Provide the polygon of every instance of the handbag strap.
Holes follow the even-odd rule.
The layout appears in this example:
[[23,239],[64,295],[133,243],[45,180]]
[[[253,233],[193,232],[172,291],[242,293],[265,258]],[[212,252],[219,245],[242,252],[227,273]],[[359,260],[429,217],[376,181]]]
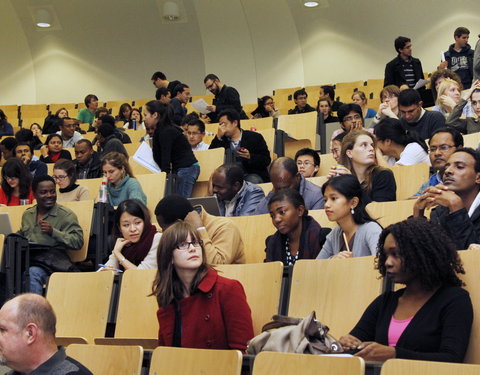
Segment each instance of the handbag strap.
[[175,312],[175,320],[174,329],[173,342],[172,346],[175,347],[181,347],[182,326],[180,306],[176,298],[173,301]]

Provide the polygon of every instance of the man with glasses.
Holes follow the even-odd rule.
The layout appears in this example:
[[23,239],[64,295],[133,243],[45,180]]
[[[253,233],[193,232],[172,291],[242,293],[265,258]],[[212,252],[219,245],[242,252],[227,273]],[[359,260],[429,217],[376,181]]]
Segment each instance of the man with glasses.
[[219,204],[221,216],[246,216],[253,215],[258,204],[265,196],[263,189],[257,185],[244,180],[244,175],[243,170],[240,166],[233,164],[224,164],[216,169],[212,176],[212,189],[217,198]]
[[84,138],[81,134],[75,130],[77,126],[78,120],[73,119],[69,118],[63,118],[59,125],[60,125],[60,130],[56,134],[60,135],[63,141],[63,148],[73,148],[77,142]]
[[173,194],[165,197],[158,203],[155,209],[155,213],[158,223],[163,231],[179,220],[185,221],[193,226],[197,230],[200,240],[203,242],[208,265],[219,264],[240,264],[245,263],[244,245],[238,228],[231,220],[227,218],[210,215],[200,206],[193,207],[191,203],[185,198],[179,195]]
[[207,115],[213,124],[219,121],[218,114],[227,109],[233,109],[240,114],[240,119],[248,119],[248,118],[242,108],[239,92],[234,88],[223,84],[215,74],[209,74],[204,78],[204,82],[206,89],[215,95],[212,105],[207,106],[207,110],[211,111]]
[[444,127],[435,131],[429,141],[429,155],[431,166],[433,173],[429,179],[429,180],[424,183],[413,197],[417,197],[423,194],[426,189],[431,186],[435,186],[439,184],[443,184],[443,176],[448,158],[459,148],[463,147],[464,143],[462,134],[452,127]]
[[295,160],[299,173],[303,175],[306,178],[315,177],[319,169],[320,165],[320,158],[317,152],[312,149],[308,148],[304,148],[297,151],[295,156]]
[[152,75],[151,79],[152,83],[157,89],[161,88],[165,88],[172,94],[176,86],[181,83],[181,82],[177,80],[169,81],[166,76],[163,72],[157,71]]
[[[352,103],[342,104],[339,108],[337,113],[338,119],[340,123],[341,129],[335,130],[332,134],[330,144],[330,152],[333,153],[333,140],[340,134],[344,133],[348,133],[352,130],[359,130],[363,129],[364,122],[362,109],[358,104]],[[369,128],[364,130],[366,130],[373,134],[373,128]]]
[[203,142],[203,139],[205,135],[205,125],[202,120],[198,119],[193,120],[187,124],[186,136],[189,143],[192,148],[192,151],[199,151],[208,150],[210,145]]
[[400,92],[398,99],[399,109],[401,116],[401,123],[406,130],[412,131],[416,131],[419,136],[424,140],[430,138],[435,131],[437,129],[445,125],[445,118],[443,114],[437,111],[428,111],[422,108],[423,103],[420,95],[417,90],[411,89],[407,89]]
[[402,89],[409,88],[413,88],[419,79],[423,79],[424,77],[421,61],[419,59],[412,57],[412,44],[410,38],[400,36],[394,40],[394,47],[398,54],[395,58],[388,63],[385,68],[384,87],[390,85],[395,85]]

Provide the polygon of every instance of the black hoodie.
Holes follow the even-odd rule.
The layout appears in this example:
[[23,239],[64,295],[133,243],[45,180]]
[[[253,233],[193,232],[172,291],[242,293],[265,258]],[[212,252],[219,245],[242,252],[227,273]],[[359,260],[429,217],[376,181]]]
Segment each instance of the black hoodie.
[[463,89],[467,89],[471,87],[473,76],[473,58],[474,52],[468,43],[459,53],[454,48],[454,44],[452,44],[447,52],[445,52],[445,58],[448,63],[448,68],[459,75],[462,81]]

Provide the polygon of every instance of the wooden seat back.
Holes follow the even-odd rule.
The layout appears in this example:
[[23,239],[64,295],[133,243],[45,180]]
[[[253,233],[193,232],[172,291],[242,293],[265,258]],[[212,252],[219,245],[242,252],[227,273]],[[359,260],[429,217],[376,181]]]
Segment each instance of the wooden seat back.
[[149,375],[155,375],[159,374],[164,375],[190,375],[197,374],[220,375],[240,375],[242,364],[242,355],[240,351],[234,350],[219,350],[199,349],[164,347],[158,347],[153,352],[151,360]]
[[92,345],[72,344],[67,347],[66,351],[67,355],[77,360],[90,370],[93,374],[112,375],[124,374],[133,375],[141,375],[143,356],[143,348],[139,346],[119,346],[97,345]]
[[365,364],[363,359],[359,357],[333,357],[305,354],[270,352],[265,351],[256,355],[252,375],[288,375],[292,374],[313,375],[363,375],[365,372]]
[[49,280],[46,297],[52,305],[57,317],[57,336],[78,337],[84,337],[89,343],[93,343],[93,338],[105,335],[112,291],[114,274],[113,271],[103,271],[101,272],[68,272],[64,273],[57,272],[52,274]]
[[268,263],[246,264],[224,265],[216,265],[215,267],[221,276],[237,280],[243,285],[252,314],[254,333],[256,335],[260,334],[263,325],[270,321],[273,315],[278,314],[282,281],[283,265],[281,262],[270,262]]
[[380,294],[382,285],[378,271],[374,269],[374,256],[345,259],[309,260],[300,260],[295,263],[293,273],[290,295],[288,315],[296,317],[305,317],[315,310],[317,319],[329,327],[332,335],[337,338],[348,333],[355,326],[368,305]]

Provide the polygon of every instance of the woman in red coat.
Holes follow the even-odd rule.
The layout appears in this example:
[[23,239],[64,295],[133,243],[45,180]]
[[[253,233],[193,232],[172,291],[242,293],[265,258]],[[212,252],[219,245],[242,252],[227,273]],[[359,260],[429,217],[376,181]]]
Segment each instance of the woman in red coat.
[[157,254],[158,272],[153,285],[153,293],[157,298],[159,309],[157,313],[159,324],[159,345],[193,348],[216,349],[235,349],[245,352],[248,342],[253,336],[253,328],[251,314],[242,285],[237,281],[218,276],[217,271],[207,265],[203,244],[194,228],[186,222],[177,222],[171,226],[163,233]]

